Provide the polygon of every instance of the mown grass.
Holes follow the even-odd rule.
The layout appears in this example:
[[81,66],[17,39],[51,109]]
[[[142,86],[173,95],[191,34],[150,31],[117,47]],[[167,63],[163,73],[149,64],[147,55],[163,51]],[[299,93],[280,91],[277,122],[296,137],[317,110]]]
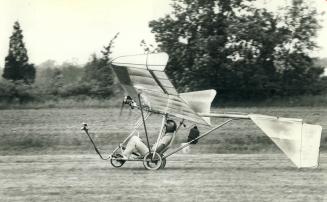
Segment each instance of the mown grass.
[[[128,135],[139,115],[137,111],[130,113],[128,109],[124,110],[123,116],[119,116],[119,108],[70,108],[62,109],[55,108],[51,109],[32,109],[0,110],[0,155],[23,154],[37,154],[41,153],[50,154],[79,153],[94,153],[93,148],[84,132],[80,130],[82,121],[89,124],[90,132],[99,148],[103,151],[107,152],[112,150],[116,146]],[[228,125],[200,140],[198,144],[191,147],[191,153],[233,153],[280,152],[272,142],[252,121],[246,120],[239,120]],[[327,126],[327,108],[320,107],[230,107],[228,108],[216,108],[212,111],[221,113],[228,112],[255,113],[286,117],[302,118],[309,123],[318,124],[323,126],[323,130],[321,142],[321,150],[327,151],[327,133],[324,131]],[[155,141],[161,123],[160,116],[153,115],[147,122],[147,126],[151,142]],[[194,124],[186,121],[186,127],[181,129],[176,139],[175,147],[186,141],[189,130]],[[212,119],[212,124],[216,125],[224,120],[216,119]],[[210,128],[199,126],[200,131],[204,132]],[[144,136],[144,131],[140,130],[140,135]]]
[[89,97],[83,97],[82,99],[80,98],[70,98],[50,99],[46,100],[44,99],[36,101],[21,102],[17,101],[10,102],[6,101],[0,101],[0,109],[38,109],[59,108],[88,108],[92,107],[95,108],[114,107],[119,106],[121,103],[121,98],[102,99],[98,99]]
[[97,201],[162,201],[166,202],[179,201],[249,201],[253,202],[274,201],[292,202],[299,201],[309,202],[314,201],[321,202],[326,201],[327,193],[326,173],[327,167],[327,154],[320,155],[320,167],[315,169],[297,169],[285,155],[279,154],[197,154],[191,155],[177,154],[168,158],[166,168],[150,172],[144,168],[141,162],[128,162],[120,168],[113,168],[108,161],[102,161],[95,155],[64,155],[0,156],[0,201],[76,201],[80,202]]

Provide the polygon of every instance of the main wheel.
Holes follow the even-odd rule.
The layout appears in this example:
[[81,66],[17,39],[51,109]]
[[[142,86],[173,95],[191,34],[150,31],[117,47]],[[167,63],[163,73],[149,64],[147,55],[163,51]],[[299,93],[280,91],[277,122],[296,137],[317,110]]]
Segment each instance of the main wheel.
[[[110,161],[111,165],[116,168],[118,168],[122,166],[123,166],[126,161],[124,160],[120,160],[112,159],[111,157]],[[118,157],[119,158],[123,156],[119,154],[116,154],[115,158],[116,157],[117,158]]]
[[144,157],[143,162],[144,167],[149,170],[156,170],[160,168],[162,164],[162,160],[161,155],[156,152],[149,152],[151,153],[147,153]]

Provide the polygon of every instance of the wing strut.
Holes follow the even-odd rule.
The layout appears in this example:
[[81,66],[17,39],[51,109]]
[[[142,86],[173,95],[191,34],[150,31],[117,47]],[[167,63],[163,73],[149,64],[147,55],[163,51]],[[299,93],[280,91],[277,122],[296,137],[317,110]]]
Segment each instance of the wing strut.
[[149,150],[149,153],[151,153],[151,150],[148,136],[147,131],[147,130],[146,126],[143,112],[143,108],[140,96],[140,93],[138,93],[138,98],[141,112],[143,123],[146,137],[147,141],[147,145]]

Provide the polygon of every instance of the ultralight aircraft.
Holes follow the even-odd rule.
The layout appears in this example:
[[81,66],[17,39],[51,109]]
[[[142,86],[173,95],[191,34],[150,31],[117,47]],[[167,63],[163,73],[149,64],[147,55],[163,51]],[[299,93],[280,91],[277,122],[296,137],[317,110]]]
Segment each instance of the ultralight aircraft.
[[[154,53],[150,54],[133,55],[117,57],[110,62],[126,94],[122,104],[140,111],[140,117],[135,124],[134,128],[130,134],[111,153],[107,158],[103,157],[89,134],[87,124],[84,123],[82,128],[88,136],[96,151],[102,160],[110,160],[113,167],[121,167],[128,161],[142,161],[145,168],[151,170],[155,170],[165,167],[167,158],[202,138],[210,134],[214,131],[234,121],[241,120],[251,120],[275,143],[298,168],[307,167],[317,167],[319,162],[319,151],[322,128],[320,125],[305,124],[302,119],[286,118],[255,114],[229,113],[210,113],[211,104],[216,94],[216,90],[210,90],[182,93],[178,93],[164,71],[169,58],[166,53]],[[174,137],[162,153],[151,149],[146,124],[146,120],[152,115],[157,115],[162,116],[162,121],[161,128],[156,143],[157,145],[164,132],[164,125],[167,119],[173,117],[182,120],[174,133],[175,137],[180,127],[187,121],[197,124],[208,126],[211,128],[197,137],[177,148],[171,149],[174,139]],[[146,140],[149,151],[146,155],[128,159],[124,159],[119,154],[123,151],[127,141],[133,136],[143,124]],[[211,125],[210,118],[222,118],[226,120],[218,125]]]

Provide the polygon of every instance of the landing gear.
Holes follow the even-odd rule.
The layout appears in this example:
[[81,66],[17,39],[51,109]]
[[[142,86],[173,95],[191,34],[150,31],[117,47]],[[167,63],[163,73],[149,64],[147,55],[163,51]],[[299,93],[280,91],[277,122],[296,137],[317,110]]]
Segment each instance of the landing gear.
[[[115,158],[111,158],[110,161],[111,165],[116,168],[122,167],[125,163],[127,161],[123,160],[116,160]],[[118,158],[122,158],[123,156],[119,154],[115,154],[117,155],[114,157]]]
[[144,157],[143,162],[144,167],[149,170],[156,170],[160,168],[162,164],[162,160],[161,155],[156,152],[149,152],[151,153],[147,153]]

